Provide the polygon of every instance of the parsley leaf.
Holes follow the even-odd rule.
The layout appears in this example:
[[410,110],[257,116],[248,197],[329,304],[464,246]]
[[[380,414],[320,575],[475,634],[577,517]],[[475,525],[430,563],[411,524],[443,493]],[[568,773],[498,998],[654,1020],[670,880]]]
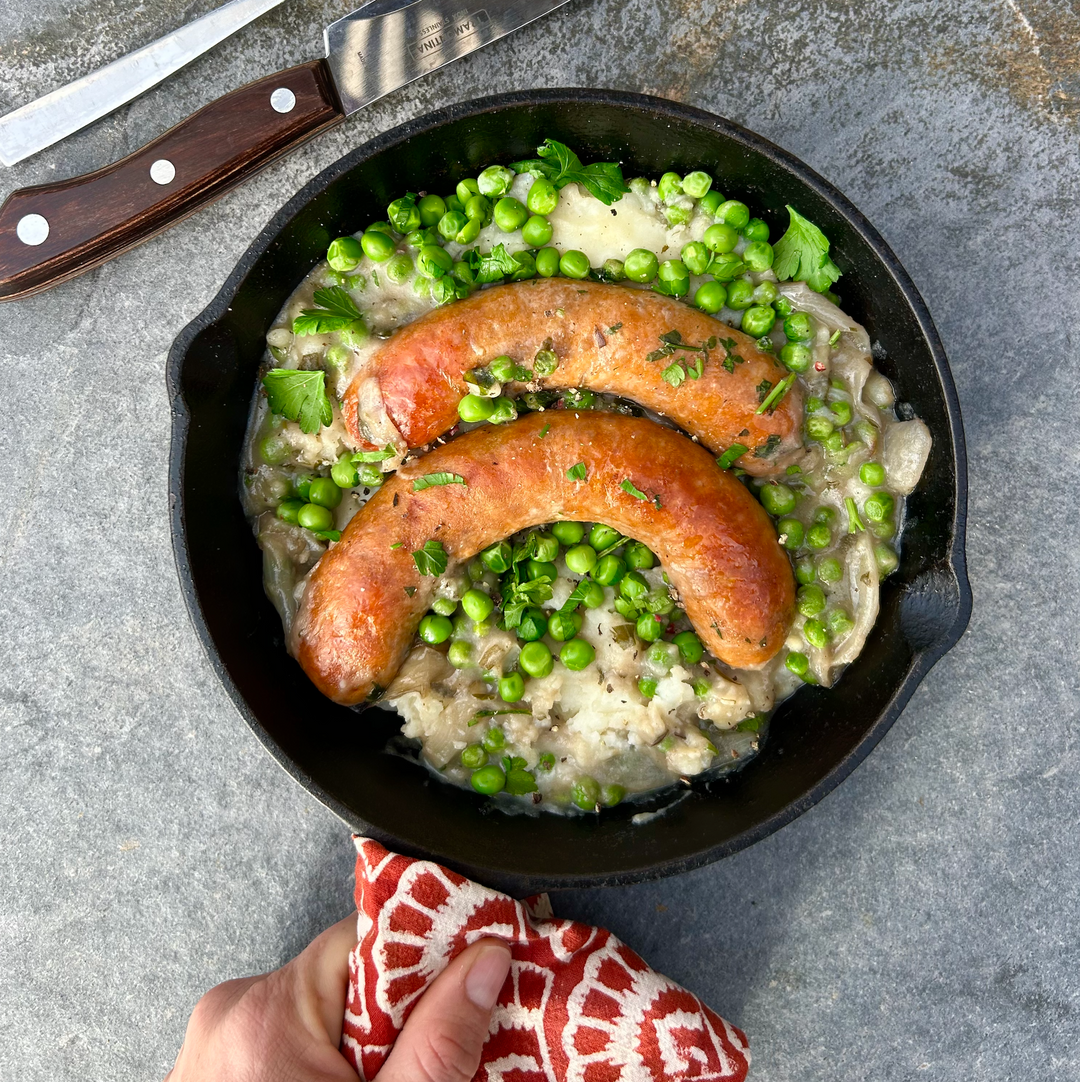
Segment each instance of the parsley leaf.
[[418,571],[421,575],[430,576],[437,576],[445,572],[448,560],[447,554],[441,542],[433,540],[427,540],[421,550],[414,551],[412,555]]
[[516,272],[519,268],[519,264],[507,250],[503,243],[499,243],[488,253],[481,256],[476,274],[476,284],[487,284],[502,280],[506,276]]
[[620,487],[623,491],[631,495],[640,500],[647,500],[648,498],[644,492],[643,492],[634,485],[631,479],[627,478],[621,482]]
[[418,492],[428,488],[456,484],[467,485],[465,479],[459,475],[447,472],[436,472],[413,479],[413,492]]
[[663,371],[662,378],[672,386],[677,389],[686,380],[686,371],[681,364],[674,363]]
[[575,481],[585,481],[587,478],[587,469],[584,462],[579,462],[565,472],[567,479]]
[[323,540],[335,542],[339,541],[341,536],[341,532],[336,530],[328,530],[324,531],[313,531],[314,535],[318,538]]
[[787,209],[790,216],[789,228],[775,245],[773,270],[781,281],[790,279],[809,282],[812,288],[825,290],[842,275],[840,270],[828,255],[830,247],[829,241],[818,227],[802,216],[789,205]]
[[575,181],[604,204],[609,205],[619,200],[629,189],[624,180],[620,166],[616,163],[595,163],[583,167],[577,155],[564,144],[547,138],[537,151],[540,160],[533,160],[516,164],[529,167],[518,170],[546,176],[558,188]]
[[396,452],[392,445],[388,444],[384,449],[373,451],[363,451],[355,453],[352,457],[353,463],[372,463],[382,461],[394,457]]
[[737,459],[747,452],[747,446],[737,443],[732,443],[717,460],[717,463],[720,468],[725,470],[730,468]]
[[623,326],[623,322],[618,322],[608,327],[608,334],[614,334],[621,330]]
[[590,592],[590,580],[583,578],[575,588],[559,611],[565,615],[572,613],[583,602]]
[[319,308],[305,309],[293,320],[293,333],[300,336],[363,328],[363,323],[361,313],[346,290],[339,286],[334,286],[314,291],[314,299]]
[[773,433],[768,436],[765,444],[755,449],[753,453],[753,457],[758,458],[766,458],[771,456],[775,453],[781,442],[781,438],[779,434]]
[[331,404],[325,389],[325,373],[321,371],[304,371],[288,369],[272,369],[264,377],[262,381],[267,393],[269,407],[273,413],[299,423],[303,432],[310,434],[318,432],[321,427],[332,423],[333,415]]
[[523,582],[510,581],[504,584],[503,589],[504,606],[503,611],[506,628],[513,629],[520,625],[525,609],[550,599],[552,595],[550,576],[543,575],[536,579]]

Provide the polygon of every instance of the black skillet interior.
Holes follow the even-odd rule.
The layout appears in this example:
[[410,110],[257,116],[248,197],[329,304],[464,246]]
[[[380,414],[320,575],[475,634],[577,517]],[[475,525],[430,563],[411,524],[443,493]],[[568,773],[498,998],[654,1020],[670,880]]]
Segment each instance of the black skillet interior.
[[[168,362],[175,417],[170,480],[176,557],[183,589],[197,630],[220,677],[248,724],[282,766],[352,826],[398,851],[437,859],[469,876],[518,895],[556,887],[625,883],[686,870],[737,851],[798,816],[839,783],[880,740],[929,668],[963,633],[971,607],[963,552],[966,464],[959,409],[946,358],[925,306],[888,247],[855,208],[811,170],[765,140],[713,115],[663,100],[604,91],[550,90],[505,95],[454,106],[400,127],[357,149],[309,183],[263,230],[212,304],[177,339]],[[823,227],[845,276],[839,284],[845,309],[866,325],[902,403],[929,424],[935,444],[923,481],[909,502],[901,569],[883,584],[881,615],[863,653],[831,691],[805,687],[776,712],[764,749],[745,769],[725,779],[701,783],[663,815],[636,826],[629,806],[595,817],[507,816],[473,794],[438,782],[418,765],[384,752],[397,716],[373,708],[361,714],[323,699],[285,652],[280,622],[262,589],[260,555],[238,500],[237,469],[248,410],[270,323],[293,289],[324,254],[329,241],[383,216],[388,201],[407,190],[445,191],[483,165],[526,157],[548,135],[563,141],[588,160],[620,160],[628,177],[702,168],[716,176],[722,192],[758,208],[778,236],[786,226],[786,202]]]

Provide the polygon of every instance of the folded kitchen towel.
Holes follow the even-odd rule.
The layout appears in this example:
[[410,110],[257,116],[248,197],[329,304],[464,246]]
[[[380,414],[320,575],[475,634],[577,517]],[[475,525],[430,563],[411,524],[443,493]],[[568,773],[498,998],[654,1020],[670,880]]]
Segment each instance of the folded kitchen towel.
[[350,958],[350,979],[341,1049],[365,1082],[375,1077],[419,997],[450,961],[470,944],[486,937],[499,937],[512,947],[512,968],[494,1011],[476,1080],[480,1082],[669,1082],[690,1079],[743,1082],[751,1060],[745,1036],[684,989],[652,969],[608,931],[573,921],[553,919],[546,894],[521,902],[470,881],[438,865],[390,853],[375,841],[356,836],[356,896],[359,942]]

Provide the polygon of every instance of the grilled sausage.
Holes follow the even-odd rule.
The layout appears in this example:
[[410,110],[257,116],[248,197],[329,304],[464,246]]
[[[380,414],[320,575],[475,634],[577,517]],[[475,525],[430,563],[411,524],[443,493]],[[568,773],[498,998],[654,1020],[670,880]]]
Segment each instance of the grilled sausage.
[[[356,704],[390,683],[410,648],[419,620],[433,601],[435,577],[420,574],[413,557],[429,540],[442,542],[452,570],[492,544],[524,528],[559,520],[602,521],[649,546],[657,555],[700,637],[715,656],[736,667],[765,663],[782,646],[792,613],[794,586],[789,562],[762,507],[729,472],[721,470],[708,452],[669,427],[612,413],[535,412],[504,426],[485,426],[471,431],[403,466],[365,505],[311,573],[293,628],[291,649],[308,675],[326,696],[345,704]],[[467,482],[412,491],[414,479],[441,472],[459,475]],[[566,471],[584,462],[587,480],[569,480]],[[642,499],[622,487],[625,480],[646,497]]]
[[[457,403],[469,390],[463,374],[504,354],[527,366],[541,348],[553,349],[559,360],[555,372],[531,385],[546,388],[584,387],[624,397],[668,418],[718,454],[737,442],[748,449],[737,464],[751,474],[771,474],[784,466],[801,444],[802,395],[795,385],[771,412],[756,413],[766,393],[788,374],[774,358],[759,351],[752,339],[687,304],[651,291],[584,281],[536,279],[492,288],[433,311],[399,330],[379,349],[370,367],[356,377],[342,401],[345,424],[357,443],[368,447],[385,442],[374,430],[365,431],[364,416],[378,390],[386,416],[410,448],[423,447],[458,422]],[[681,363],[687,377],[677,387],[678,372],[662,375],[674,363]],[[706,352],[675,345],[676,338],[692,347],[713,344]],[[693,378],[699,357],[704,362],[700,378]]]

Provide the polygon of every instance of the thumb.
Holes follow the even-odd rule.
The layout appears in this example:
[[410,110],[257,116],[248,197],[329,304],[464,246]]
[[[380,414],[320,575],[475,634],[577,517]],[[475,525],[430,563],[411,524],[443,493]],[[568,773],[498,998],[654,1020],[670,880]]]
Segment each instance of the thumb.
[[492,1010],[508,975],[511,959],[510,950],[500,939],[484,939],[462,952],[431,985],[413,1010],[375,1082],[469,1082],[475,1074],[488,1033]]

